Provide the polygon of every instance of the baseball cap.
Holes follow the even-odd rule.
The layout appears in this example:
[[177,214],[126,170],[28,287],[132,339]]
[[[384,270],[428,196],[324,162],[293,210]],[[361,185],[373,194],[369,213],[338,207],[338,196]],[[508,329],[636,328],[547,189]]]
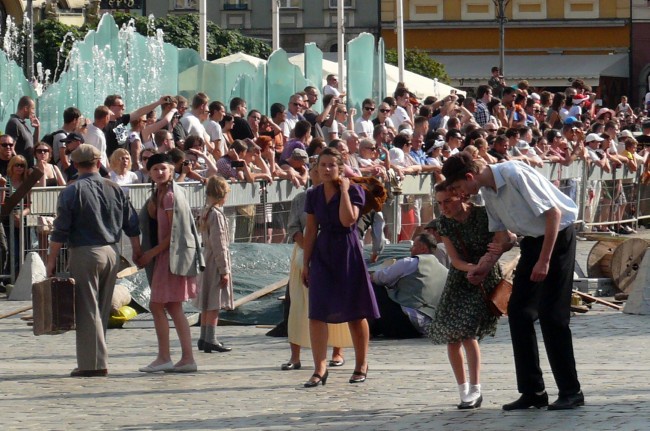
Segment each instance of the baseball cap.
[[101,158],[101,154],[99,150],[93,146],[88,144],[82,144],[71,153],[71,158],[73,162],[78,163],[91,162],[95,160],[99,160]]
[[601,142],[605,140],[596,133],[591,133],[587,135],[584,142],[589,143],[594,141]]
[[79,141],[83,144],[85,141],[83,135],[77,132],[70,132],[65,138],[61,140],[61,142],[68,143],[74,141]]

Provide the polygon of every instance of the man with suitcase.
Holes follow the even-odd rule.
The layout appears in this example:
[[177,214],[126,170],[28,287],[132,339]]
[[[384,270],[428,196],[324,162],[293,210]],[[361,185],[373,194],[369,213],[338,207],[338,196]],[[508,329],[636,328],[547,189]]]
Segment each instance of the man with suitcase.
[[116,248],[123,230],[131,240],[134,262],[141,255],[139,222],[136,212],[120,187],[116,184],[99,176],[101,154],[94,146],[83,144],[72,152],[71,158],[79,173],[79,179],[67,187],[59,196],[57,207],[57,215],[51,235],[47,264],[48,276],[54,276],[56,261],[63,244],[67,244],[70,263],[70,275],[76,282],[75,288],[77,367],[71,373],[71,377],[91,377],[106,376],[108,355],[105,337],[118,267],[119,254]]

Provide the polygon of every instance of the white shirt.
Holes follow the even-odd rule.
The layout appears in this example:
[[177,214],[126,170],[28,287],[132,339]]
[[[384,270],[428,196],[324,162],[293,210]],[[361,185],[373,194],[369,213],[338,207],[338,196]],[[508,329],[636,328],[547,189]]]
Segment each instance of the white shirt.
[[202,124],[212,143],[217,140],[223,141],[222,129],[219,123],[213,120],[209,119]]
[[180,121],[188,136],[197,136],[202,138],[206,135],[206,131],[199,118],[190,112],[186,112],[180,120]]
[[89,124],[87,128],[87,132],[84,138],[84,143],[88,144],[93,146],[99,150],[101,154],[101,162],[104,167],[109,167],[107,153],[106,139],[103,131],[92,124]]
[[[124,186],[128,184],[135,184],[140,183],[140,179],[136,173],[132,171],[127,171],[124,175],[120,175],[115,172],[112,169],[109,173],[111,181],[116,183],[121,186]],[[127,197],[129,196],[129,187],[121,187]]]
[[366,120],[360,117],[355,121],[354,131],[361,137],[368,137],[372,138],[373,134],[374,126],[371,119]]
[[322,90],[323,97],[324,96],[328,94],[331,94],[336,97],[340,97],[340,93],[338,89],[334,87],[329,85],[325,85]]
[[536,170],[522,162],[512,161],[498,164],[488,165],[494,176],[497,190],[487,187],[481,187],[481,194],[484,199],[489,221],[489,231],[494,232],[509,230],[517,234],[532,237],[539,237],[544,235],[546,222],[544,212],[556,206],[561,212],[560,231],[574,223],[579,213],[576,204]]
[[398,105],[394,113],[390,118],[394,125],[396,129],[399,129],[399,127],[403,122],[408,121],[410,122],[410,118],[408,115],[407,111],[403,107],[399,106]]

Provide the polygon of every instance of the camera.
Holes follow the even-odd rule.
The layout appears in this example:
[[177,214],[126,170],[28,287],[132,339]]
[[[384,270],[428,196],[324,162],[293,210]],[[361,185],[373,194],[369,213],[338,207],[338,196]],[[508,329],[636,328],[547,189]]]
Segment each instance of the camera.
[[236,168],[240,168],[244,167],[245,163],[243,160],[235,160],[231,162],[231,167]]
[[191,163],[191,161],[189,160],[184,160],[182,164],[185,166],[189,166]]

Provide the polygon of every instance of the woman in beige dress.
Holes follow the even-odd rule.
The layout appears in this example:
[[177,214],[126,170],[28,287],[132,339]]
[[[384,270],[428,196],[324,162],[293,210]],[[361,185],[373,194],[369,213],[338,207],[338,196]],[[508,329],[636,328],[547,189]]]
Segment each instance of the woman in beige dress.
[[206,182],[206,206],[203,210],[200,220],[200,229],[204,245],[204,256],[206,267],[199,277],[200,292],[198,296],[198,307],[201,311],[201,333],[198,342],[198,349],[206,353],[216,352],[227,352],[233,349],[222,344],[216,337],[216,328],[220,310],[223,309],[230,310],[234,309],[234,302],[231,259],[229,248],[230,240],[229,235],[228,222],[222,208],[230,189],[226,180],[218,176],[211,176]]
[[[288,238],[294,245],[291,261],[289,284],[290,307],[288,321],[288,337],[291,349],[291,359],[286,363],[282,364],[281,370],[297,370],[301,368],[300,355],[302,347],[311,348],[308,314],[308,290],[302,280],[303,256],[303,234],[306,223],[306,214],[304,210],[306,193],[304,192],[295,197],[292,202],[288,225]],[[352,347],[352,341],[348,325],[344,324],[328,324],[328,345],[333,347],[332,358],[329,363],[330,367],[344,366],[343,347]],[[320,184],[317,169],[311,168],[310,176],[313,186]]]

